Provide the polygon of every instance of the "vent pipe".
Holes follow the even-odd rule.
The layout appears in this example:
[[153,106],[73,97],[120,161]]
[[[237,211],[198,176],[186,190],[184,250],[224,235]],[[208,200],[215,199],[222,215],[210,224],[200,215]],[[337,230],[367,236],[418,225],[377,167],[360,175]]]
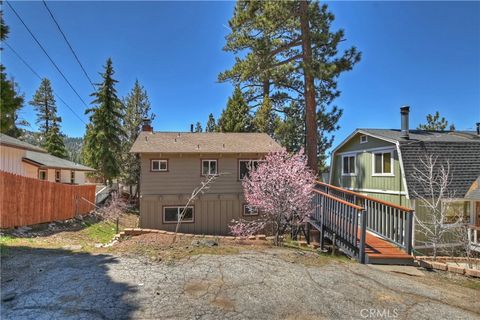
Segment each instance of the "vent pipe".
[[409,115],[410,107],[408,106],[404,106],[400,108],[401,118],[401,137],[407,139],[409,138]]
[[190,132],[193,133],[194,131],[194,126],[192,123],[190,127]]
[[477,135],[480,135],[480,122],[477,122],[476,125],[476,129]]

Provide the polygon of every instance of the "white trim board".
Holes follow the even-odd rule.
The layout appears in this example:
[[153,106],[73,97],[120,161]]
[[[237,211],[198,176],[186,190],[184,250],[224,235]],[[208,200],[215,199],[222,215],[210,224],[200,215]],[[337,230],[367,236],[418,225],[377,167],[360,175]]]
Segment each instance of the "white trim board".
[[348,187],[342,187],[345,189],[357,192],[361,192],[376,193],[382,194],[401,195],[406,195],[406,192],[402,191],[389,190],[373,189],[363,189]]

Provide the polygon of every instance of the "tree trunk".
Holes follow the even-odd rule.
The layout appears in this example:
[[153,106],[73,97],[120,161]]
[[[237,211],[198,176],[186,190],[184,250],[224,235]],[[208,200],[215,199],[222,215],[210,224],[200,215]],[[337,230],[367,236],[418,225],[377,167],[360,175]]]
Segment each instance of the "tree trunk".
[[305,101],[306,141],[306,146],[307,164],[316,176],[318,167],[317,160],[317,130],[316,107],[315,96],[314,79],[311,68],[312,60],[312,54],[309,24],[308,10],[309,2],[305,1],[300,1],[299,7],[300,11],[300,18],[302,38],[302,50],[303,58]]

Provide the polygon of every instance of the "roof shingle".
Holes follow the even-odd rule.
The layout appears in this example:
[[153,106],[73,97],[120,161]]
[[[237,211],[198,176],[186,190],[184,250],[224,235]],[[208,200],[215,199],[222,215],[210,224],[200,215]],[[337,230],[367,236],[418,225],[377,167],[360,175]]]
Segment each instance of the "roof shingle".
[[3,145],[14,147],[22,149],[29,150],[46,153],[46,151],[45,150],[41,148],[28,143],[9,136],[4,134],[0,134],[0,144]]
[[47,153],[43,153],[32,151],[26,151],[24,158],[26,160],[32,161],[44,167],[53,168],[65,169],[81,171],[95,171],[95,169],[63,159],[56,157]]

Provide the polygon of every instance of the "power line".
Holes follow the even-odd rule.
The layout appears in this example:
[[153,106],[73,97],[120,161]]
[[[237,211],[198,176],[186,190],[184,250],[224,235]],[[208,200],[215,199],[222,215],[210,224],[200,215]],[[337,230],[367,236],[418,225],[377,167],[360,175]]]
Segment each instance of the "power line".
[[5,1],[10,8],[21,22],[35,41],[40,47],[44,53],[57,70],[62,76],[67,83],[77,96],[88,109],[88,106],[85,101],[84,101],[76,90],[63,73],[58,66],[50,56],[45,49],[26,24],[20,16],[15,10],[10,3],[10,1]]
[[[26,61],[8,42],[4,40],[3,42],[25,65],[33,74],[41,80],[42,80],[42,78]],[[86,125],[88,124],[70,107],[58,94],[54,93],[54,94],[60,101],[64,103],[67,107],[80,121]]]
[[62,35],[64,39],[82,70],[88,80],[92,86],[93,89],[96,90],[95,86],[90,78],[87,73],[85,69],[79,59],[75,51],[68,40],[65,34],[58,23],[53,14],[47,5],[46,1],[42,1],[46,9],[49,13],[52,19],[56,25],[58,29]]

